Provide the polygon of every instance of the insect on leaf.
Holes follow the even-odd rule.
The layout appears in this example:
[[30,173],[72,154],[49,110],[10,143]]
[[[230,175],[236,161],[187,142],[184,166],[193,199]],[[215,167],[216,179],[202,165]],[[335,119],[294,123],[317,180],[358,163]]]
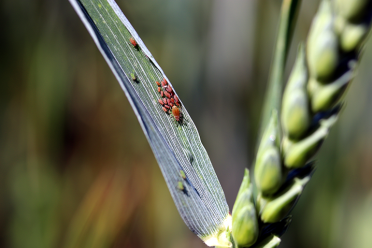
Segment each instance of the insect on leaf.
[[[120,9],[113,0],[69,0],[91,35],[97,46],[116,77],[131,105],[136,115],[158,163],[177,208],[186,225],[208,245],[224,245],[218,239],[220,232],[229,228],[230,222],[229,211],[225,196],[206,151],[202,144],[197,130],[186,109],[177,95],[171,83]],[[172,105],[179,107],[179,112],[171,110]],[[180,176],[180,170],[184,173]],[[161,85],[161,92],[158,90]],[[163,82],[160,86],[158,82]]]

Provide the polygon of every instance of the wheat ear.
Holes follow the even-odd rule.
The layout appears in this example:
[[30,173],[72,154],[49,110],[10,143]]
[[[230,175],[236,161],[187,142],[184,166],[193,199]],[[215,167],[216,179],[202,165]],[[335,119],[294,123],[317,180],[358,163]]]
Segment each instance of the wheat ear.
[[[252,186],[247,178],[247,170],[233,209],[232,228],[232,239],[235,247],[277,247],[280,242],[281,228],[275,228],[278,223],[287,222],[289,212],[294,206],[311,176],[313,169],[312,159],[320,147],[327,135],[331,126],[336,122],[341,105],[340,100],[353,77],[362,46],[370,28],[372,1],[368,0],[323,0],[312,23],[306,45],[300,45],[296,61],[284,90],[280,118],[277,110],[273,110],[271,119],[262,137],[257,154],[254,172],[254,177],[257,189],[257,195],[254,202],[252,195]],[[255,204],[255,210],[248,206]]]

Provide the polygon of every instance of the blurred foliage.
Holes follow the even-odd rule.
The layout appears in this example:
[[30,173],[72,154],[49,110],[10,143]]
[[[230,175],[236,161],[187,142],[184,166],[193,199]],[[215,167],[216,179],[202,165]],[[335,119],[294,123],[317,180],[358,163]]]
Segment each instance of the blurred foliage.
[[[0,203],[0,247],[22,248],[119,247],[205,247],[202,242],[187,229],[177,212],[152,153],[123,92],[68,1],[48,1],[2,0],[0,4],[0,18],[2,25],[0,72]],[[252,161],[262,101],[277,30],[280,1],[268,0],[255,1],[237,0],[188,0],[116,0],[173,83],[195,122],[213,163],[231,207],[237,192],[244,169]],[[293,213],[294,219],[280,247],[370,247],[372,226],[372,156],[370,152],[372,147],[371,83],[372,40],[367,43],[360,65],[358,76],[349,89],[341,118],[333,129],[317,160],[318,168]],[[305,39],[318,1],[304,1],[300,11],[287,66],[287,73],[292,66],[298,42]]]

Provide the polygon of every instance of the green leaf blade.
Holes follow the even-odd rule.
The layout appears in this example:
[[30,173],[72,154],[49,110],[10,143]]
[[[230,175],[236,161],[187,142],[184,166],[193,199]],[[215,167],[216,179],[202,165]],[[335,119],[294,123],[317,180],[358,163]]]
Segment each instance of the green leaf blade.
[[[223,226],[229,211],[225,196],[206,151],[202,144],[197,130],[186,109],[181,102],[181,109],[184,120],[182,124],[177,123],[172,116],[165,113],[158,101],[160,95],[157,90],[156,80],[160,82],[165,77],[170,85],[172,85],[164,73],[129,22],[114,1],[86,0],[79,1],[69,0],[82,20],[119,82],[133,109],[148,140],[160,167],[168,187],[180,214],[188,227],[195,233],[204,240],[208,237],[215,234]],[[139,49],[135,48],[129,41],[130,36],[134,38],[138,44]],[[132,72],[137,77],[135,83],[131,77]],[[180,175],[180,171],[184,171],[186,177],[185,179]],[[183,187],[177,187],[181,181]]]

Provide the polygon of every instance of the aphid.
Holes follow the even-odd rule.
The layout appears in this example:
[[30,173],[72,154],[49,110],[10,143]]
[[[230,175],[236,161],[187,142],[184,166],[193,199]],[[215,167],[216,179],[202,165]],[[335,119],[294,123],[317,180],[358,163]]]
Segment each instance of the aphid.
[[160,94],[161,89],[159,86],[158,89],[157,89]]
[[168,113],[168,110],[164,107],[162,107],[163,111],[167,113]]
[[137,81],[137,77],[136,77],[135,73],[132,73],[130,74],[132,81]]
[[162,106],[164,104],[162,100],[163,99],[159,99],[158,101]]
[[167,99],[167,102],[169,106],[171,103],[170,99]]
[[163,91],[159,92],[161,93],[161,97],[164,97],[164,92]]
[[176,120],[177,121],[179,122],[181,117],[181,113],[178,107],[177,106],[173,106],[172,109],[172,113],[174,117]]
[[167,92],[172,93],[172,89],[169,85],[166,89]]
[[183,177],[181,178],[185,180],[186,179],[186,175],[184,171],[182,170],[180,170],[180,176]]
[[158,86],[162,86],[161,85],[157,80],[156,83]]
[[177,185],[177,189],[181,191],[184,191],[185,189],[183,184],[180,180]]
[[173,104],[175,102],[174,98],[171,98],[170,100]]
[[164,105],[165,108],[170,109],[170,106],[166,105]]
[[167,98],[171,98],[171,96],[168,92],[164,92],[164,94]]
[[175,105],[180,106],[180,103],[178,102],[175,103],[177,104]]
[[174,99],[177,104],[179,101],[178,97],[175,95],[174,94]]
[[163,103],[166,104],[167,104],[167,99],[165,98],[163,98]]
[[191,164],[194,162],[194,157],[192,153],[190,152],[188,152],[188,157]]
[[168,84],[165,78],[164,78],[161,83],[162,86],[164,87]]
[[172,103],[169,104],[171,108],[172,107],[175,105]]
[[132,36],[130,39],[131,44],[136,48],[138,47],[138,45],[134,38]]

